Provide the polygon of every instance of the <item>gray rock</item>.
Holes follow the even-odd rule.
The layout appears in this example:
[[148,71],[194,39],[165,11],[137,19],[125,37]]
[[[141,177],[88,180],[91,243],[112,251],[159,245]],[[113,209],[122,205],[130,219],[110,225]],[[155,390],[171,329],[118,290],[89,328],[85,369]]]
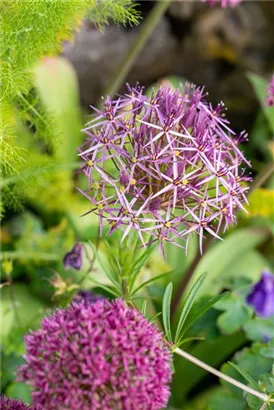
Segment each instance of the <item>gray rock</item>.
[[186,1],[184,0],[180,0],[178,1],[173,1],[170,6],[168,12],[168,14],[175,18],[183,20],[191,18],[194,14],[195,12],[200,6],[199,2],[191,0]]
[[[85,23],[73,42],[65,45],[63,54],[69,59],[75,68],[79,80],[81,99],[84,105],[94,104],[107,84],[111,77],[113,72],[122,59],[126,54],[134,41],[138,32],[137,27],[128,31],[120,27],[114,26],[107,26],[104,32],[91,28]],[[167,75],[171,69],[172,61],[176,45],[176,39],[172,37],[167,19],[163,18],[153,33],[137,59],[127,79],[132,85],[138,81],[143,84],[148,84],[158,79],[159,77]]]

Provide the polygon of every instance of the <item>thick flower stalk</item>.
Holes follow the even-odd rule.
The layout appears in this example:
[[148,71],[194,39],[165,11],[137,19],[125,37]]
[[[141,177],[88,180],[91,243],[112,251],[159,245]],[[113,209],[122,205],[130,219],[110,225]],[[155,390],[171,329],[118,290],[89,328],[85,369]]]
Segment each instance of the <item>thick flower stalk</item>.
[[100,231],[105,220],[110,226],[109,234],[120,228],[123,232],[122,241],[132,229],[137,232],[143,244],[157,241],[163,250],[164,242],[171,242],[180,247],[184,241],[186,249],[190,234],[195,231],[199,234],[201,252],[204,234],[208,233],[219,239],[220,232],[236,222],[236,210],[244,209],[243,202],[247,202],[245,194],[248,189],[247,183],[251,178],[244,175],[246,165],[250,165],[239,148],[239,143],[248,139],[245,131],[237,135],[229,128],[228,122],[224,117],[224,106],[221,102],[215,107],[205,101],[202,89],[187,85],[182,93],[165,85],[150,97],[144,95],[141,87],[129,88],[128,94],[115,100],[106,99],[103,111],[95,109],[97,114],[84,130],[88,137],[78,151],[85,164],[80,168],[88,178],[88,189],[79,191],[90,201],[91,207],[90,212],[96,212],[100,219]]
[[265,101],[266,106],[270,107],[274,106],[274,74],[269,82],[267,92],[266,103]]
[[[0,409],[3,410],[43,410],[43,408],[39,406],[28,405],[19,400],[10,398],[5,396],[6,395],[2,395],[0,398]],[[49,410],[49,408],[46,409]]]
[[232,8],[236,6],[242,2],[242,0],[202,0],[205,1],[211,6],[216,6],[220,5],[221,7],[226,8],[230,7]]
[[26,364],[20,369],[20,379],[30,384],[33,389],[33,401],[46,407],[61,410],[113,410],[156,410],[166,407],[169,396],[169,389],[168,385],[171,379],[171,372],[170,367],[171,355],[156,327],[150,323],[138,312],[128,307],[123,301],[119,299],[111,303],[106,300],[98,301],[94,303],[75,302],[66,309],[56,311],[54,315],[44,319],[40,330],[32,333],[26,337]]

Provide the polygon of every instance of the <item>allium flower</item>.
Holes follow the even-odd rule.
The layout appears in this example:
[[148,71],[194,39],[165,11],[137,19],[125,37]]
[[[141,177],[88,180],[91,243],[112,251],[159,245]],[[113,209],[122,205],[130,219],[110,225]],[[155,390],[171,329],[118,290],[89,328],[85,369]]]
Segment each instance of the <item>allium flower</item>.
[[27,405],[21,401],[15,399],[9,398],[4,395],[3,394],[0,398],[0,409],[3,410],[42,410],[42,407],[38,406],[36,406],[30,405],[32,406]]
[[267,272],[263,272],[260,279],[254,286],[251,292],[246,299],[247,303],[253,307],[257,315],[266,318],[274,314],[274,275]]
[[231,7],[231,8],[236,6],[242,2],[242,0],[202,0],[205,1],[211,6],[217,6],[219,5],[224,8]]
[[186,239],[187,247],[189,235],[195,231],[199,234],[201,251],[204,233],[207,232],[218,238],[221,230],[236,222],[236,212],[238,208],[244,209],[242,202],[246,200],[247,183],[251,178],[244,175],[243,163],[250,165],[238,147],[239,143],[248,139],[245,131],[237,135],[228,127],[228,122],[223,116],[224,106],[222,102],[215,107],[205,101],[202,89],[187,85],[182,93],[167,86],[161,87],[150,98],[144,95],[142,87],[129,88],[129,93],[113,101],[108,97],[103,111],[95,109],[97,115],[84,130],[88,137],[79,150],[81,158],[86,162],[81,169],[88,178],[88,190],[79,190],[91,203],[90,211],[99,214],[101,231],[104,219],[111,225],[110,234],[119,228],[124,232],[122,240],[129,234],[130,230],[136,230],[143,244],[146,244],[145,236],[152,235],[150,242],[159,241],[163,252],[163,242],[168,241],[180,246],[176,239]]
[[273,75],[269,83],[267,93],[266,102],[266,106],[270,106],[268,107],[274,106],[274,75]]
[[63,260],[64,266],[66,269],[73,268],[73,269],[80,270],[82,266],[83,251],[83,247],[80,243],[76,243],[72,249],[67,253],[65,255]]
[[166,406],[169,396],[169,389],[168,384],[171,380],[170,359],[170,352],[163,344],[162,338],[156,327],[147,321],[141,314],[127,306],[123,301],[118,299],[111,303],[106,300],[96,302],[92,304],[82,303],[74,303],[66,309],[56,311],[54,315],[43,320],[41,330],[32,333],[26,337],[26,363],[20,370],[20,378],[33,386],[33,402],[62,410],[113,410],[157,410]]

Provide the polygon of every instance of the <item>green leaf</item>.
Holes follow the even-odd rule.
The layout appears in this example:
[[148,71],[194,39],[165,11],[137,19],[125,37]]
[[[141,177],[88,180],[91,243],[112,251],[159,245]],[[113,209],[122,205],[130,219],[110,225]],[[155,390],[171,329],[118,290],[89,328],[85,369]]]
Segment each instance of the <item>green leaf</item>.
[[138,292],[141,289],[145,286],[146,286],[150,283],[151,283],[168,275],[174,274],[176,272],[173,270],[171,271],[162,273],[153,277],[148,280],[144,282],[135,289],[131,294],[131,296],[132,296]]
[[269,358],[270,358],[274,359],[274,338],[266,347],[262,347],[261,350],[262,357],[263,356]]
[[147,305],[147,301],[145,299],[142,304],[141,311],[142,315],[145,316],[146,312]]
[[177,326],[175,337],[175,343],[177,343],[178,342],[182,332],[183,326],[192,306],[196,298],[196,296],[206,276],[206,274],[202,274],[192,288],[189,293],[184,303],[184,305],[181,312]]
[[51,57],[43,60],[34,68],[34,82],[46,110],[54,119],[55,124],[58,129],[57,131],[60,136],[62,146],[62,150],[57,150],[58,156],[65,162],[72,162],[76,157],[75,149],[81,142],[82,136],[80,131],[82,127],[80,119],[79,96],[77,77],[72,65],[66,59],[59,57]]
[[7,388],[5,393],[8,397],[12,397],[14,399],[22,400],[24,403],[29,404],[31,403],[31,391],[30,387],[26,384],[14,382],[10,384]]
[[218,392],[211,397],[208,404],[207,410],[246,410],[246,405],[245,400],[234,395],[230,392],[228,392],[223,389],[223,390]]
[[150,246],[141,253],[141,254],[134,262],[131,266],[131,272],[129,280],[129,287],[130,293],[132,290],[135,282],[142,268],[146,263],[149,258],[155,249],[155,245],[151,245],[153,246]]
[[172,282],[170,282],[166,288],[163,298],[162,307],[162,312],[163,322],[166,338],[167,336],[168,341],[172,342],[172,337],[170,319],[170,309],[173,286]]
[[192,278],[186,290],[186,293],[191,288],[199,276],[201,272],[209,272],[204,282],[203,287],[199,293],[199,297],[206,295],[217,295],[223,288],[228,286],[231,278],[240,274],[255,280],[259,279],[260,270],[265,268],[268,264],[264,258],[256,252],[249,256],[249,252],[262,243],[266,237],[266,233],[257,229],[243,228],[227,235],[224,242],[217,242],[203,257],[195,270]]
[[235,301],[234,305],[226,311],[219,316],[217,322],[219,327],[224,334],[230,334],[235,332],[241,328],[248,320],[249,319],[251,314],[249,308],[241,303],[241,301]]
[[259,341],[263,342],[267,339],[274,339],[274,317],[267,319],[262,318],[258,317],[255,317],[255,318],[248,321],[244,326],[244,330],[248,338],[253,341]]
[[265,103],[267,94],[268,83],[265,79],[261,77],[256,74],[249,72],[247,76],[252,85],[257,97],[259,101],[266,118],[272,131],[273,133],[274,131],[274,107],[266,107]]
[[[226,374],[244,383],[246,379],[246,375],[249,375],[255,383],[260,383],[262,375],[269,374],[269,378],[272,371],[273,364],[273,360],[270,358],[263,357],[261,353],[261,349],[263,345],[258,343],[254,343],[251,347],[247,347],[236,353],[232,361],[241,369],[241,373],[233,367],[226,363],[222,366],[221,370]],[[236,387],[231,385],[225,381],[221,381],[228,389],[242,396],[242,392]]]
[[237,372],[241,374],[244,379],[256,390],[259,389],[258,383],[246,372],[241,368],[239,366],[232,362],[228,362],[228,364],[234,368]]
[[1,336],[3,344],[9,341],[9,336],[17,329],[21,329],[25,331],[30,330],[28,329],[39,322],[41,317],[42,317],[45,306],[41,301],[32,296],[27,285],[19,284],[14,283],[1,289],[1,313],[2,317],[1,330]]
[[229,294],[229,292],[225,292],[220,295],[217,295],[217,296],[210,299],[206,302],[203,304],[201,308],[197,310],[191,318],[190,322],[186,325],[182,334],[181,333],[181,337],[185,334],[190,327],[203,315],[213,306],[218,302],[224,298],[225,296]]
[[147,321],[151,322],[155,321],[155,319],[162,315],[162,312],[157,312],[159,313],[156,313],[147,319],[149,320]]
[[183,346],[182,345],[192,341],[201,341],[206,339],[203,337],[192,337],[182,338],[182,336],[180,342],[177,343],[177,347]]

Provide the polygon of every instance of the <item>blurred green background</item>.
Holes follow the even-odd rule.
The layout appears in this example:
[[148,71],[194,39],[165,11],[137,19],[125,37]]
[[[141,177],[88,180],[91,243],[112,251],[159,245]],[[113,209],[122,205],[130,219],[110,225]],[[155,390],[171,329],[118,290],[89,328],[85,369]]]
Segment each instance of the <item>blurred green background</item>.
[[[81,130],[91,114],[89,104],[98,105],[104,92],[113,88],[119,67],[126,61],[156,3],[139,1],[133,10],[129,1],[121,2],[119,11],[110,0],[105,10],[100,11],[95,2],[45,2],[3,2],[1,30],[2,87],[1,140],[1,209],[2,215],[1,238],[1,307],[2,321],[1,344],[1,375],[2,391],[8,395],[30,401],[30,389],[15,380],[15,370],[22,361],[23,337],[29,329],[37,327],[42,317],[53,308],[65,304],[80,287],[102,293],[95,282],[107,283],[107,278],[98,260],[93,264],[92,277],[85,275],[85,265],[81,272],[64,270],[62,259],[75,242],[98,243],[98,217],[93,214],[81,217],[89,208],[89,204],[76,190],[83,185],[81,174],[77,173],[77,147],[84,138]],[[241,349],[235,360],[257,380],[270,371],[273,358],[263,343],[274,337],[273,321],[256,318],[244,302],[245,293],[236,289],[255,283],[263,269],[273,271],[273,157],[274,109],[265,107],[267,83],[274,65],[273,22],[274,4],[270,2],[246,2],[233,10],[209,9],[206,4],[173,1],[163,14],[123,79],[123,83],[138,81],[148,87],[167,82],[176,87],[187,80],[205,86],[211,102],[223,100],[228,107],[227,115],[234,130],[248,129],[250,142],[243,147],[246,157],[252,161],[252,173],[256,183],[249,197],[248,215],[239,214],[239,224],[227,232],[224,242],[214,243],[196,265],[188,288],[202,272],[209,272],[196,305],[226,289],[232,292],[226,302],[211,310],[190,329],[188,336],[206,338],[200,342],[190,342],[187,347],[191,353],[217,367],[223,364],[223,370],[237,377],[225,362]],[[228,388],[181,358],[175,358],[175,371],[170,409],[215,410],[258,408],[259,402],[247,404],[238,390]],[[163,261],[160,253],[154,253],[142,269],[140,278],[145,279],[175,269],[177,273],[146,288],[156,311],[160,310],[164,289],[171,278],[176,288],[195,259],[198,249],[195,236],[187,256],[177,247],[167,246],[167,260]],[[107,259],[107,249],[103,240],[115,241],[107,236],[99,242],[99,252],[102,259]],[[124,91],[121,85],[115,91]]]

